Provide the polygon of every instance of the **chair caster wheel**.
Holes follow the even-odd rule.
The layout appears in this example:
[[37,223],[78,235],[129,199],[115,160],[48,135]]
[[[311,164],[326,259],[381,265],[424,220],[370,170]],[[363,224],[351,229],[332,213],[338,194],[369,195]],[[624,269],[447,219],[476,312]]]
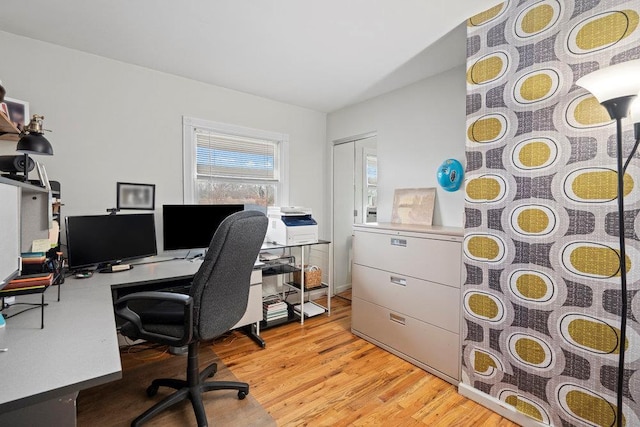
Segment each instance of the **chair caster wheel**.
[[159,389],[159,387],[154,385],[151,385],[146,389],[146,393],[148,397],[152,397],[156,395]]
[[238,394],[238,399],[241,400],[245,399],[245,398],[247,394],[247,393],[243,391],[239,391]]

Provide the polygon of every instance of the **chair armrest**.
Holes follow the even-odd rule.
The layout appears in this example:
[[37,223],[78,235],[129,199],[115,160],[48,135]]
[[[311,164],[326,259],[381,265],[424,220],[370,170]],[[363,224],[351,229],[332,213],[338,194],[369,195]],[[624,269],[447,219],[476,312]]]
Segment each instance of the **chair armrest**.
[[[168,345],[179,346],[187,344],[191,341],[193,334],[193,298],[189,295],[167,292],[138,292],[123,296],[114,303],[115,313],[120,317],[131,323],[139,332],[140,338],[154,340],[154,339],[171,343]],[[184,306],[183,313],[184,322],[183,327],[183,336],[179,339],[169,336],[160,334],[146,330],[139,315],[129,307],[129,302],[136,302],[145,301],[168,302]]]

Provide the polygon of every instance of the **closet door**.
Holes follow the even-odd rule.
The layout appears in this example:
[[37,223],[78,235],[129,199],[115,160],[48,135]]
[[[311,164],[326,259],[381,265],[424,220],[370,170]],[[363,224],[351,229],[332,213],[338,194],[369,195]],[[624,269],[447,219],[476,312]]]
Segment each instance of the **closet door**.
[[354,203],[355,198],[354,171],[355,159],[353,141],[333,146],[333,238],[333,270],[334,274],[333,287],[336,294],[351,287],[352,235],[353,231],[352,226],[357,218]]
[[377,140],[375,134],[368,134],[347,139],[334,143],[333,152],[333,234],[332,238],[333,246],[333,287],[335,294],[351,288],[352,238],[353,224],[367,222],[368,212],[375,212],[375,205],[378,195],[370,191],[377,183],[377,168],[373,183],[371,177],[367,178],[367,170],[371,168],[371,160],[367,163],[367,156],[375,159]]

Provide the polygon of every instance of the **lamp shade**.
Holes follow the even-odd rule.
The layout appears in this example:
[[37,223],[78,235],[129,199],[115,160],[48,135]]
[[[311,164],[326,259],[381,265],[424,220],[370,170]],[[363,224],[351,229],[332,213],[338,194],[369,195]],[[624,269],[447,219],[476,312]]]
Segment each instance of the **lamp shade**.
[[640,92],[640,59],[627,61],[597,70],[586,75],[577,80],[576,84],[587,90],[595,96],[600,103],[613,99],[629,96],[636,95]]
[[50,143],[42,134],[36,133],[30,133],[21,137],[17,145],[16,150],[17,151],[29,154],[44,155],[53,155],[53,151],[52,147]]

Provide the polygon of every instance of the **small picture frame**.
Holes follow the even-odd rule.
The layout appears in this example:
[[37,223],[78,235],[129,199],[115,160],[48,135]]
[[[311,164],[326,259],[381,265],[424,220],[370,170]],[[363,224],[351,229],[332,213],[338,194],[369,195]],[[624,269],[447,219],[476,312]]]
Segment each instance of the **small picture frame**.
[[126,183],[122,182],[117,182],[117,210],[155,210],[155,184]]
[[46,170],[44,165],[38,162],[36,162],[36,167],[41,185],[47,190],[51,190],[51,186],[48,177]]
[[30,119],[29,110],[29,104],[28,102],[6,97],[4,99],[4,104],[6,105],[9,121],[17,127],[20,131],[24,130],[25,126],[29,123]]

